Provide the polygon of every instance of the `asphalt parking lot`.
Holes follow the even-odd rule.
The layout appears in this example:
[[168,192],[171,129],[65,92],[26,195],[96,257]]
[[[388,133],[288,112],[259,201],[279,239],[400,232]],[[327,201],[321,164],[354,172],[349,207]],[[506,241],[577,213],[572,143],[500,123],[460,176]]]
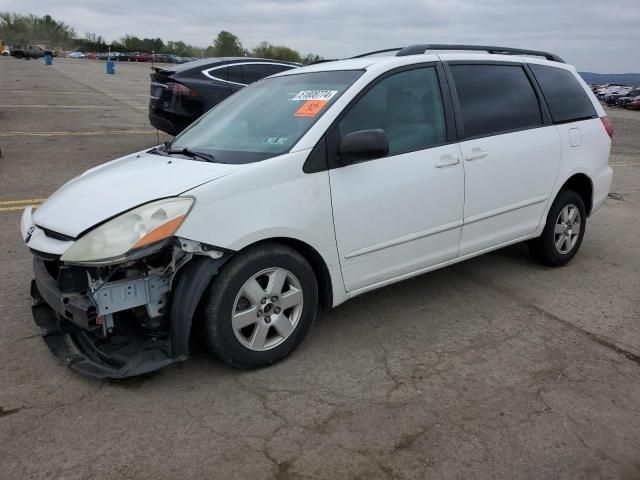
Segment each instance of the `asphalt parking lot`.
[[147,125],[148,64],[120,64],[115,76],[107,76],[101,62],[61,59],[49,68],[40,61],[23,61],[4,57],[0,59],[0,279],[0,473],[1,478],[130,479],[218,478],[222,479],[379,478],[639,479],[640,467],[640,112],[607,109],[616,129],[611,160],[615,172],[612,196],[590,220],[581,251],[571,264],[561,269],[544,268],[530,261],[526,248],[518,245],[367,294],[323,314],[302,346],[284,362],[260,371],[234,371],[203,353],[151,375],[118,382],[99,382],[79,376],[59,363],[49,352],[30,316],[31,258],[17,231],[22,207],[48,197],[61,184],[90,167],[165,140]]

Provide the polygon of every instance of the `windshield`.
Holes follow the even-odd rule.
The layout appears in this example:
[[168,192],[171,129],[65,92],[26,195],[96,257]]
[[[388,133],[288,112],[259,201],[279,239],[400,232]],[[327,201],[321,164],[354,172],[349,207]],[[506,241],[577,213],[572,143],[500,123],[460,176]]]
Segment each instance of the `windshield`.
[[239,164],[253,162],[280,155],[290,150],[301,137],[362,74],[361,70],[331,71],[295,74],[262,80],[243,89],[233,95],[203,116],[174,140],[167,148],[172,151],[187,150],[206,153],[213,156],[216,162]]

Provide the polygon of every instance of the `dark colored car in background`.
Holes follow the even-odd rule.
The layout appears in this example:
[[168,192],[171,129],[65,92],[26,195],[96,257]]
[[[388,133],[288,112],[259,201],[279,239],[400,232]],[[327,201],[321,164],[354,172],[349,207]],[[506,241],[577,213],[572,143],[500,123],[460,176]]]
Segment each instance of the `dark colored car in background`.
[[179,57],[175,55],[171,54],[153,54],[152,57],[153,61],[159,63],[178,63],[178,61]]
[[131,61],[132,58],[134,54],[133,53],[123,52],[113,52],[111,58],[112,60],[119,61]]
[[636,96],[636,97],[632,99],[627,103],[624,106],[625,108],[635,110],[640,110],[640,96]]
[[131,57],[129,61],[138,62],[151,62],[153,58],[152,54],[141,52],[134,52]]
[[604,96],[603,99],[607,105],[612,106],[616,105],[617,100],[628,95],[634,88],[626,86],[618,90],[610,93]]
[[625,107],[627,103],[631,102],[633,100],[640,97],[640,89],[634,89],[629,92],[624,96],[621,97],[617,99],[616,104],[617,106],[621,107]]
[[300,66],[299,64],[267,59],[240,57],[222,57],[198,60],[167,68],[154,68],[151,74],[151,83],[149,109],[149,120],[154,127],[175,136],[207,111],[235,92],[249,84],[271,75]]

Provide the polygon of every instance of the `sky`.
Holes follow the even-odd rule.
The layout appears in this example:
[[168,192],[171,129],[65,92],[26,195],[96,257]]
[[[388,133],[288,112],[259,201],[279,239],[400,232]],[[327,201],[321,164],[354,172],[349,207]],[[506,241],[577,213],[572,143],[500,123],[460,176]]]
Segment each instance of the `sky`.
[[42,15],[49,14],[73,27],[80,36],[91,31],[112,41],[126,34],[166,40],[181,40],[197,46],[209,46],[219,31],[226,30],[238,35],[244,47],[251,48],[263,40],[289,46],[304,54],[312,52],[327,58],[342,58],[377,49],[404,46],[416,43],[461,43],[508,46],[550,51],[557,54],[582,71],[605,73],[640,72],[640,0],[394,0],[242,0],[238,1],[166,0],[141,1],[130,0],[0,0],[0,11]]

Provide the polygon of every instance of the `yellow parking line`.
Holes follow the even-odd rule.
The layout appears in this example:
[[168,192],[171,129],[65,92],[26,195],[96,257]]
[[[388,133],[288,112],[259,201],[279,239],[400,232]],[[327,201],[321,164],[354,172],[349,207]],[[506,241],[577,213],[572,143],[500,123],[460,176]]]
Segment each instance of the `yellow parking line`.
[[0,206],[10,205],[21,204],[32,204],[45,202],[46,198],[41,198],[39,199],[34,199],[18,200],[14,200],[0,201]]
[[[0,104],[0,108],[43,108],[66,109],[98,109],[115,108],[119,108],[118,106],[104,105],[43,105],[26,105],[4,104]],[[141,109],[147,109],[147,106],[130,106],[130,108]]]
[[[98,94],[94,91],[81,92],[75,91],[57,91],[53,92],[44,90],[4,90],[0,89],[0,94],[7,95],[12,95],[16,94],[25,95],[46,95],[50,97],[54,97],[60,95],[88,95],[95,96]],[[109,93],[110,96],[124,97],[128,96],[143,97],[147,97],[150,95],[148,94]]]
[[9,207],[4,207],[0,208],[0,212],[9,211],[16,211],[23,210],[28,207],[33,207],[41,205],[39,204],[31,204],[29,205],[25,205]]
[[0,201],[0,212],[11,211],[19,211],[23,210],[28,207],[36,207],[46,200],[45,198],[39,198],[38,199],[10,200]]
[[66,131],[32,132],[20,131],[0,132],[0,137],[25,136],[40,136],[44,137],[63,136],[79,136],[102,135],[122,135],[145,134],[157,133],[155,129],[131,129],[127,130],[112,130],[90,131],[83,132],[79,131],[74,132],[72,131]]

